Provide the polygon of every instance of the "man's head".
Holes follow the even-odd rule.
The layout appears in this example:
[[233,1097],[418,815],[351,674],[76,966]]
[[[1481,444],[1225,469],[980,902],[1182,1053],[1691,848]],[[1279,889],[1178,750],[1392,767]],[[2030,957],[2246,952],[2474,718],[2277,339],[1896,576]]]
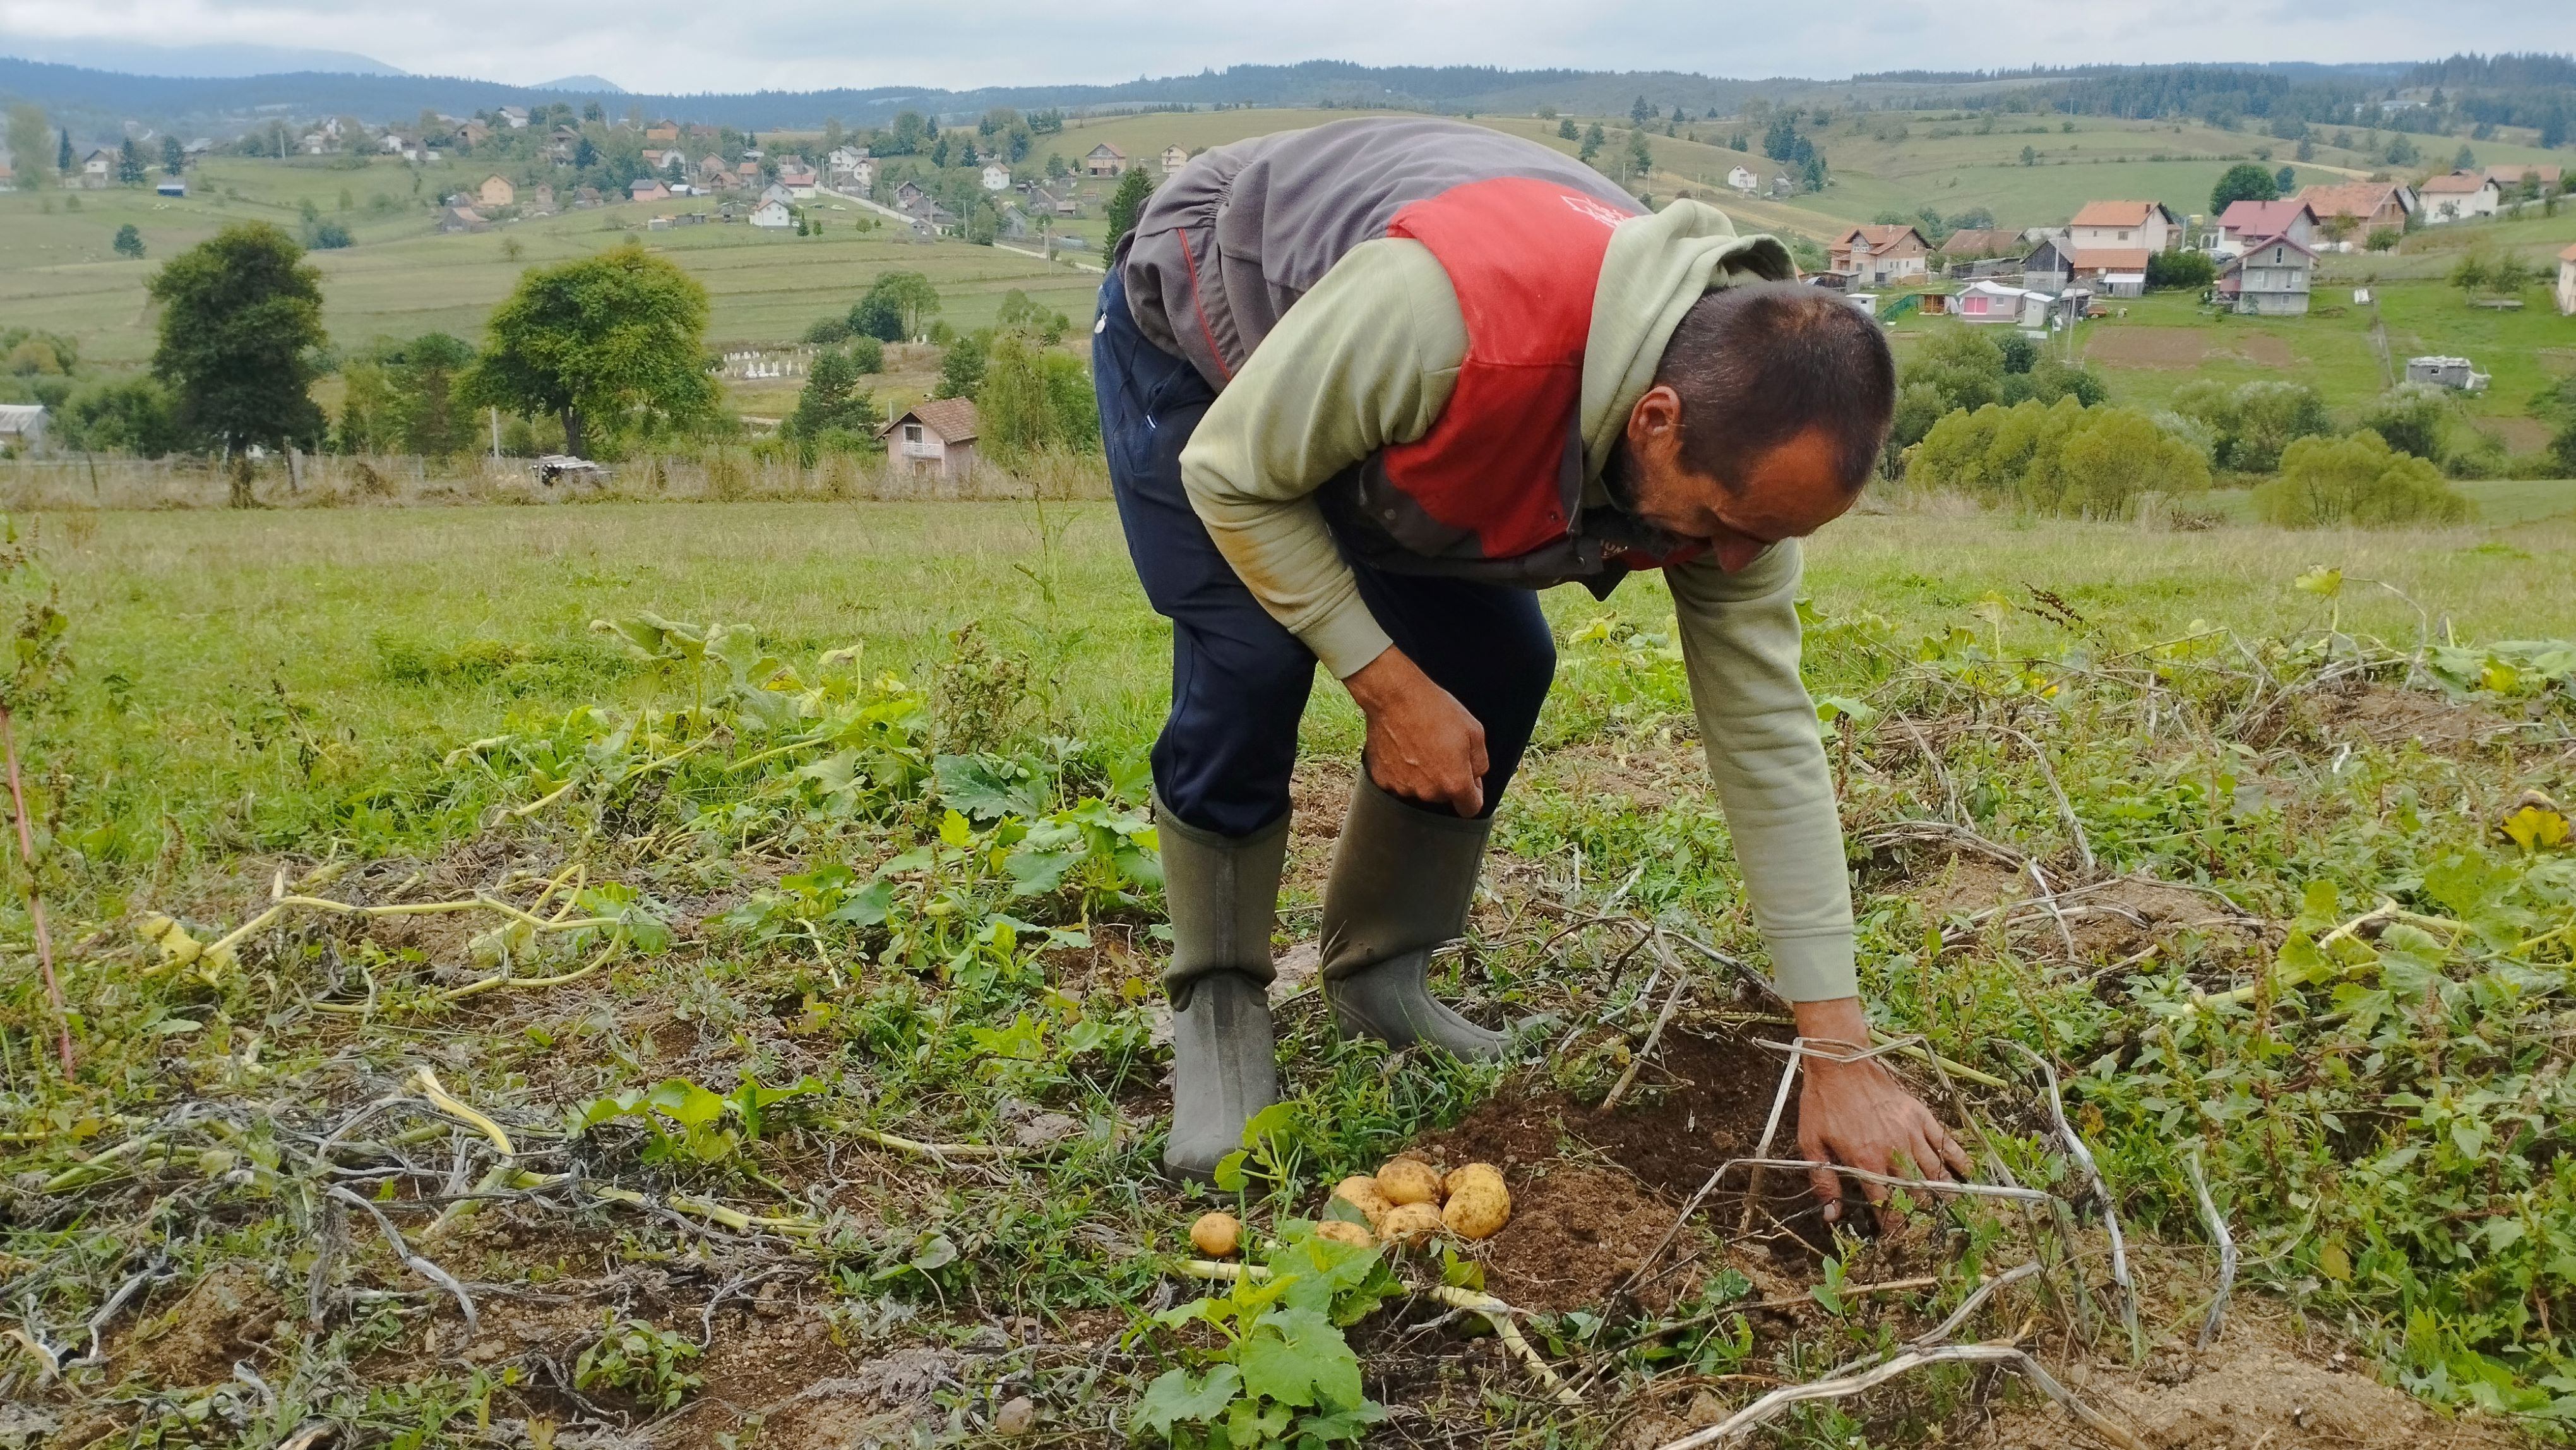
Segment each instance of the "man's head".
[[1896,367],[1878,324],[1836,294],[1794,283],[1759,283],[1713,291],[1695,303],[1671,336],[1652,385],[1627,418],[1624,448],[1610,475],[1624,507],[1666,532],[1706,543],[1722,568],[1740,569],[1773,543],[1810,533],[1849,509],[1874,466],[1893,413]]

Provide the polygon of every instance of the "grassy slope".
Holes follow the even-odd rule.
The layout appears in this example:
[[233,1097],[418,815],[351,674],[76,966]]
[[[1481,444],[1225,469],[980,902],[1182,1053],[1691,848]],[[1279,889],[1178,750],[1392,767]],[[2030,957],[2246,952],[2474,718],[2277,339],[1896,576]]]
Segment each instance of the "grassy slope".
[[[1087,316],[1097,277],[1017,254],[956,243],[910,244],[886,230],[857,231],[858,209],[824,202],[825,234],[803,239],[737,224],[645,233],[646,218],[674,204],[614,206],[531,220],[476,235],[438,236],[426,210],[376,218],[365,209],[372,190],[409,183],[405,170],[384,162],[360,172],[301,172],[273,163],[228,160],[212,163],[196,194],[181,202],[123,190],[81,194],[82,211],[64,212],[62,194],[0,195],[0,309],[13,324],[57,329],[81,338],[85,358],[113,366],[140,363],[153,346],[144,288],[159,260],[242,218],[297,225],[296,197],[310,193],[330,216],[340,184],[352,188],[359,208],[350,215],[359,245],[313,256],[324,275],[327,327],[344,344],[439,329],[471,338],[525,266],[566,259],[634,237],[670,255],[707,284],[715,306],[709,341],[719,346],[790,340],[817,316],[846,309],[879,271],[909,268],[929,273],[947,301],[946,317],[968,328],[989,321],[1003,294],[1015,287],[1075,317]],[[113,259],[106,243],[126,221],[141,229],[148,251],[142,262]],[[238,185],[242,200],[221,200],[220,187]],[[465,184],[459,174],[431,182],[431,187]],[[515,262],[503,250],[513,241],[523,253]]]

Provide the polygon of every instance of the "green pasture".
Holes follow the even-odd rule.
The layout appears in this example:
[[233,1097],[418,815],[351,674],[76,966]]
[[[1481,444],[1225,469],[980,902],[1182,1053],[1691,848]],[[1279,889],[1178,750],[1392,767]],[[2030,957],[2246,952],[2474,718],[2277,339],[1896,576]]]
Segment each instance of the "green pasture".
[[[439,235],[429,210],[372,218],[365,208],[370,177],[407,185],[408,169],[379,161],[363,171],[286,172],[280,162],[213,161],[184,201],[124,190],[80,193],[81,211],[63,211],[66,193],[0,195],[0,310],[12,323],[67,332],[82,341],[85,360],[111,366],[139,365],[154,345],[145,287],[159,261],[234,221],[257,218],[295,229],[298,197],[308,180],[325,215],[335,217],[336,191],[322,189],[342,177],[361,200],[348,218],[358,245],[310,255],[323,274],[326,327],[344,345],[438,329],[477,339],[487,314],[528,266],[569,259],[633,238],[671,256],[708,286],[714,307],[708,340],[717,347],[791,341],[816,317],[845,310],[881,271],[907,269],[928,273],[943,295],[945,317],[962,329],[988,323],[1004,294],[1016,288],[1073,317],[1087,317],[1098,276],[1015,253],[952,242],[912,243],[889,227],[860,230],[869,214],[849,203],[817,202],[823,234],[802,238],[736,223],[647,231],[644,224],[655,213],[713,208],[700,197],[563,212],[464,235]],[[141,231],[148,253],[140,262],[112,258],[107,246],[117,226],[130,222]],[[219,191],[239,177],[265,183],[232,202]]]
[[[457,743],[499,731],[515,711],[539,715],[658,688],[589,630],[590,621],[650,611],[673,619],[757,625],[772,648],[792,657],[864,643],[868,666],[920,678],[969,622],[1004,646],[1055,660],[1048,700],[1069,727],[1107,744],[1141,747],[1160,725],[1166,625],[1146,607],[1108,506],[748,503],[725,505],[613,504],[551,508],[122,513],[39,517],[36,529],[60,578],[82,666],[73,709],[60,726],[100,794],[83,812],[153,834],[166,814],[197,840],[393,829]],[[2576,561],[2576,522],[2564,518],[2433,532],[2145,532],[2118,526],[1958,517],[1854,515],[1812,540],[1807,588],[1826,612],[1873,611],[1912,629],[1943,630],[1982,596],[2049,589],[2106,630],[2145,635],[2204,619],[2252,633],[2288,632],[2310,622],[2318,602],[2289,586],[2299,570],[2320,562],[2393,584],[2473,638],[2576,634],[2576,605],[2559,585]],[[1603,604],[1562,588],[1544,598],[1564,629],[1606,610],[1651,628],[1670,615],[1656,579],[1641,575]],[[2494,519],[2549,512],[2547,493],[2576,502],[2576,483],[2470,485]],[[1337,690],[1318,689],[1308,724],[1315,749],[1355,746],[1356,716]],[[2410,632],[2413,611],[2375,592],[2346,600],[2348,627]],[[355,795],[377,802],[350,825]]]

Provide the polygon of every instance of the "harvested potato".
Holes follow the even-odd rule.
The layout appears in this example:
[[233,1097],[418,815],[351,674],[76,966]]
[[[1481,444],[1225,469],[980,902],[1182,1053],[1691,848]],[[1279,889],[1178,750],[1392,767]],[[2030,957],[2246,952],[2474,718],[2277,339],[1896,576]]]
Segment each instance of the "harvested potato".
[[1441,1179],[1437,1172],[1428,1165],[1414,1159],[1399,1158],[1386,1163],[1376,1175],[1377,1186],[1391,1205],[1402,1206],[1425,1203],[1437,1204],[1441,1190]]
[[1452,1232],[1467,1240],[1482,1240],[1501,1230],[1511,1219],[1511,1198],[1499,1175],[1474,1174],[1458,1182],[1442,1211],[1442,1222]]
[[1381,1226],[1385,1216],[1394,1206],[1383,1192],[1377,1180],[1369,1175],[1354,1175],[1341,1181],[1333,1191],[1332,1196],[1348,1202],[1362,1212],[1372,1230]]
[[1200,1253],[1211,1258],[1227,1258],[1235,1254],[1241,1243],[1242,1225],[1234,1216],[1221,1212],[1207,1212],[1194,1221],[1190,1231],[1191,1242]]
[[1375,1246],[1376,1240],[1367,1227],[1343,1220],[1325,1220],[1318,1223],[1314,1232],[1315,1238],[1366,1248]]
[[1398,1206],[1389,1212],[1380,1230],[1380,1238],[1387,1243],[1408,1247],[1420,1245],[1439,1232],[1444,1226],[1440,1210],[1429,1202],[1416,1202]]
[[1452,1170],[1443,1179],[1441,1193],[1443,1202],[1456,1193],[1462,1184],[1471,1176],[1487,1176],[1499,1184],[1503,1179],[1498,1167],[1490,1163],[1473,1162]]

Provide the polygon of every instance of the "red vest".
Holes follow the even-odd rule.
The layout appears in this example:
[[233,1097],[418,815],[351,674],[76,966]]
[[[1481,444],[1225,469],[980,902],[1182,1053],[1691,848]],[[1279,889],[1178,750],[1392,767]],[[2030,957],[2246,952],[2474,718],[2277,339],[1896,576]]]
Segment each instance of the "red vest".
[[1412,238],[1429,249],[1452,283],[1468,338],[1453,395],[1423,438],[1385,450],[1369,470],[1402,499],[1381,499],[1370,522],[1417,550],[1431,540],[1451,572],[1484,573],[1475,564],[1519,561],[1539,578],[1579,576],[1602,566],[1637,569],[1671,561],[1612,541],[1571,538],[1584,480],[1579,420],[1582,374],[1596,288],[1612,230],[1631,213],[1547,180],[1503,177],[1468,182],[1404,207],[1391,218],[1387,234]]

